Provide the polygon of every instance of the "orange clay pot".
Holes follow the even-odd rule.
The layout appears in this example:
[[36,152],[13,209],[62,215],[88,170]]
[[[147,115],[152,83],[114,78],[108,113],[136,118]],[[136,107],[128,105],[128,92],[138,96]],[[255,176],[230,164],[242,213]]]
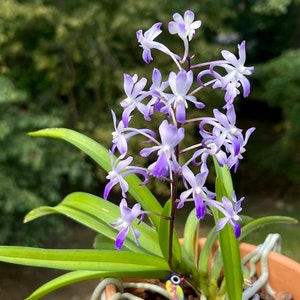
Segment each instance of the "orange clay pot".
[[[283,291],[291,293],[293,296],[293,300],[300,300],[300,264],[293,260],[281,254],[275,252],[271,252],[268,258],[269,276],[269,280],[270,284],[274,291]],[[253,245],[245,243],[241,243],[240,246],[241,258],[247,254],[252,251],[257,247]],[[257,269],[259,274],[260,270],[259,269],[259,263]]]
[[[300,264],[293,260],[281,254],[275,252],[271,252],[268,257],[269,278],[269,282],[274,291],[279,292],[290,292],[293,296],[293,300],[300,300]],[[242,257],[255,250],[256,246],[251,244],[245,243],[240,243],[240,252]],[[200,242],[200,248],[204,243],[206,238],[202,238],[198,241]],[[260,274],[260,265],[258,262],[257,267],[257,271],[258,277]]]

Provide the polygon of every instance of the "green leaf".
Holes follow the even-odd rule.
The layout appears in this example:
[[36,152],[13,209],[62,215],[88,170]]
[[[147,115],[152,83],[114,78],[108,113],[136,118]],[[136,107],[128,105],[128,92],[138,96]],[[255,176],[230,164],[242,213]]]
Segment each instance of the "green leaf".
[[45,296],[54,291],[65,286],[86,280],[100,278],[103,276],[105,276],[105,272],[93,271],[73,271],[62,275],[46,283],[36,290],[29,296],[24,300],[36,300],[40,299]]
[[239,247],[239,243],[234,234],[233,230],[228,223],[219,233],[219,238],[224,268],[224,271],[227,289],[228,297],[231,300],[237,300],[242,299],[242,290],[243,282],[241,262]]
[[[92,139],[84,135],[73,130],[68,129],[64,128],[48,128],[50,129],[45,129],[34,132],[30,132],[29,135],[33,137],[47,137],[61,139],[66,141],[72,144],[85,153],[95,161],[101,167],[108,172],[111,171],[110,158],[109,151],[104,147],[100,144]],[[139,202],[145,211],[160,213],[162,208],[158,201],[147,187],[143,185],[140,179],[136,175],[132,174],[125,178],[129,185],[129,192],[137,202]],[[160,218],[153,214],[149,214],[149,218],[157,229],[159,225]]]
[[[219,233],[219,239],[224,269],[224,274],[226,283],[228,298],[230,300],[238,300],[242,299],[242,294],[243,280],[239,246],[238,240],[236,238],[233,230],[231,226],[227,223],[223,229]],[[229,199],[231,199],[234,190],[232,182],[231,174],[226,165],[220,167],[216,159],[214,157],[214,163],[217,177],[216,178],[216,190],[217,200],[221,201],[222,197],[225,196]],[[216,223],[222,216],[220,212],[213,212]]]
[[93,247],[94,249],[103,250],[113,250],[115,249],[115,245],[114,241],[110,238],[99,233],[100,234],[97,234],[94,240]]
[[[169,249],[170,223],[170,219],[161,218],[161,220],[159,228],[159,242],[162,253],[166,260],[170,260],[169,253]],[[177,268],[181,261],[181,247],[179,241],[179,239],[176,233],[174,228],[173,232],[172,247],[172,261],[171,263],[173,268]],[[162,214],[163,216],[170,217],[171,215],[172,205],[171,200],[168,200],[165,205],[163,209]]]
[[109,272],[124,272],[128,274],[133,271],[165,271],[169,270],[168,263],[164,258],[157,256],[148,254],[125,251],[113,250],[114,251],[104,250],[76,249],[47,249],[26,247],[10,246],[0,246],[0,261],[22,265],[51,268],[66,270],[106,271]]
[[210,288],[209,281],[209,270],[210,266],[209,264],[211,260],[210,258],[212,253],[212,250],[218,235],[215,233],[216,227],[215,225],[210,231],[206,238],[206,240],[201,250],[199,257],[199,264],[198,262],[199,270],[199,277],[200,287],[203,291],[206,296],[210,295],[210,291],[209,288]]
[[[67,273],[56,278],[46,283],[39,288],[28,297],[24,300],[37,300],[54,291],[65,286],[86,280],[94,279],[99,278],[99,279],[107,277],[113,277],[124,278],[128,276],[128,272],[98,271],[74,271]],[[169,275],[170,271],[135,271],[130,273],[130,278],[153,278],[164,279]]]
[[[110,224],[111,222],[115,222],[120,215],[120,211],[118,206],[97,196],[91,194],[80,192],[69,194],[60,204],[54,207],[44,206],[31,210],[25,217],[25,222],[31,221],[42,216],[55,213],[62,214],[82,224],[87,227],[92,229],[110,238],[116,237],[117,231]],[[139,239],[140,243],[140,247],[136,245],[133,235],[130,233],[125,241],[124,245],[126,248],[136,252],[148,252],[161,256],[161,253],[158,241],[158,237],[156,231],[144,222],[142,222],[138,225],[136,220],[133,224],[142,233]]]
[[196,212],[194,208],[189,214],[187,219],[185,223],[184,232],[184,237],[183,246],[190,260],[194,262],[194,263],[196,267],[198,263],[199,249],[199,227],[200,223],[196,216]]
[[269,216],[265,217],[262,217],[251,221],[246,225],[242,227],[240,239],[241,240],[247,236],[247,235],[255,230],[256,230],[267,225],[272,225],[276,223],[278,223],[297,224],[298,220],[294,218],[290,217],[282,216]]

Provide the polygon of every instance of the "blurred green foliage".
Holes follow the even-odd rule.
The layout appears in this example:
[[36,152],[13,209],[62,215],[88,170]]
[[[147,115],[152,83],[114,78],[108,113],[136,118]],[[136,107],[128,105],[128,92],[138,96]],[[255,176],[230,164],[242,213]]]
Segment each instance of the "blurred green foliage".
[[[118,112],[117,103],[123,98],[123,72],[150,76],[152,65],[145,66],[141,58],[141,52],[136,41],[135,32],[139,29],[147,30],[154,22],[163,21],[164,30],[173,13],[177,11],[181,13],[191,8],[203,22],[202,28],[192,46],[197,61],[214,59],[220,57],[220,50],[225,48],[236,52],[236,43],[246,38],[249,57],[248,66],[260,62],[255,79],[257,86],[253,88],[254,95],[261,100],[281,108],[283,112],[282,129],[282,142],[278,155],[283,161],[291,158],[288,152],[298,136],[297,109],[299,75],[290,60],[299,65],[298,51],[283,52],[288,49],[296,48],[299,42],[296,23],[300,16],[298,1],[203,0],[199,1],[137,0],[1,0],[0,5],[0,137],[0,208],[2,215],[0,222],[0,243],[32,243],[47,239],[54,232],[62,229],[56,218],[45,219],[42,223],[22,224],[22,218],[29,209],[41,205],[58,203],[65,194],[72,190],[99,191],[100,181],[104,175],[95,169],[94,165],[75,149],[58,141],[28,138],[26,132],[48,127],[67,127],[81,131],[109,146],[112,126],[110,108]],[[209,100],[208,107],[212,107],[222,97],[216,90],[214,94],[201,94],[201,101]],[[180,53],[183,49],[177,39],[162,34],[159,39],[169,38],[172,49]],[[153,55],[163,71],[169,64],[168,57],[158,57]],[[189,137],[192,142],[196,128],[191,128]],[[278,84],[284,82],[284,88],[280,89]],[[143,120],[135,119],[139,125]],[[296,171],[292,175],[297,179]],[[278,161],[278,170],[281,166]]]
[[276,181],[279,187],[287,190],[288,184],[294,185],[298,185],[300,181],[300,156],[298,151],[300,144],[300,121],[299,123],[300,107],[300,49],[285,51],[279,56],[263,64],[257,65],[256,72],[253,79],[257,86],[253,96],[262,101],[266,101],[272,107],[280,108],[281,120],[274,124],[273,128],[269,129],[269,135],[277,138],[272,143],[264,145],[260,145],[261,151],[257,154],[257,158],[261,162],[259,172],[270,172],[274,177],[278,177]]

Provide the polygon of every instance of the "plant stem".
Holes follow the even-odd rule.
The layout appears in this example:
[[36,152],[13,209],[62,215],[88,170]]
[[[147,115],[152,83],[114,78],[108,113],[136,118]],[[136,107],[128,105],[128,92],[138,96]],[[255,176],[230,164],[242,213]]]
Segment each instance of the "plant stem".
[[173,236],[175,224],[175,218],[176,210],[177,204],[176,206],[177,195],[177,191],[178,175],[176,174],[174,174],[174,176],[173,180],[171,184],[171,213],[170,218],[169,237],[169,249],[168,262],[171,269],[172,269],[172,260],[173,240]]
[[[173,247],[173,239],[175,224],[175,219],[177,204],[176,205],[177,199],[178,179],[178,173],[173,173],[173,177],[170,185],[171,195],[171,213],[170,217],[169,238],[169,250],[168,261],[171,271],[172,269],[172,263],[173,253],[172,255]],[[179,147],[178,144],[175,148],[175,153],[176,159],[178,162],[179,154]],[[180,128],[182,124],[177,124],[177,127]]]

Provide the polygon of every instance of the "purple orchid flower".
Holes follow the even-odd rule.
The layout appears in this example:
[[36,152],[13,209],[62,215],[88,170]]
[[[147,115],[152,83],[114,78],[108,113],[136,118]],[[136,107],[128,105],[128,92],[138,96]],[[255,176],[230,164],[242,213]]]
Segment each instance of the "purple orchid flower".
[[157,142],[158,145],[150,148],[145,148],[140,151],[140,155],[144,157],[148,157],[152,152],[157,151],[158,157],[157,161],[152,164],[147,169],[152,173],[154,177],[164,177],[168,175],[170,171],[178,172],[179,168],[175,153],[175,148],[180,142],[184,137],[184,128],[178,128],[174,125],[168,123],[165,119],[159,127],[159,131],[161,139],[161,143]]
[[106,177],[109,181],[106,185],[104,190],[103,199],[107,199],[112,187],[119,183],[122,191],[122,195],[125,199],[126,197],[126,193],[128,190],[128,184],[124,178],[128,173],[126,169],[132,161],[133,159],[131,156],[122,161],[121,160],[120,158],[114,161],[113,154],[110,150],[110,157],[112,169],[108,174]]
[[186,120],[186,109],[188,106],[187,100],[193,103],[197,108],[202,109],[205,105],[202,103],[197,101],[196,97],[192,95],[187,95],[193,83],[193,75],[192,71],[185,72],[185,70],[181,70],[177,73],[171,72],[169,76],[169,84],[172,91],[173,95],[169,100],[166,106],[160,110],[161,112],[171,114],[171,110],[175,108],[176,114],[176,120],[181,123]]
[[[128,147],[127,143],[130,138],[133,135],[131,134],[124,134],[124,129],[126,128],[123,120],[120,121],[118,125],[117,126],[117,121],[115,113],[112,111],[113,122],[115,130],[115,131],[112,132],[112,140],[113,144],[112,148],[112,152],[113,154],[116,148],[119,150],[119,151],[121,155],[125,155],[127,153]],[[129,122],[129,120],[127,120],[127,125]]]
[[217,232],[223,229],[228,222],[232,227],[234,231],[236,238],[239,238],[241,233],[241,227],[239,223],[241,221],[241,217],[237,214],[242,210],[241,204],[244,199],[244,197],[237,201],[236,195],[234,191],[232,195],[232,200],[229,200],[226,196],[222,197],[222,202],[214,201],[209,201],[209,203],[208,204],[218,209],[224,216],[218,220],[216,232]]
[[180,69],[181,68],[178,62],[179,57],[175,54],[170,51],[166,46],[154,40],[162,31],[160,30],[162,24],[163,23],[159,22],[157,23],[156,23],[149,29],[143,34],[143,30],[138,30],[136,33],[137,38],[139,43],[143,50],[142,56],[144,61],[148,64],[153,60],[151,53],[151,49],[156,49],[165,53],[171,57],[177,65]]
[[[222,50],[221,53],[224,59],[224,60],[217,61],[210,64],[209,70],[205,70],[199,73],[197,79],[200,85],[203,85],[202,80],[202,76],[209,74],[216,78],[213,82],[213,88],[220,88],[226,90],[225,97],[226,104],[224,108],[231,106],[236,96],[240,94],[239,88],[242,84],[243,90],[243,95],[245,98],[249,96],[250,90],[250,83],[246,76],[250,75],[254,72],[254,67],[248,67],[244,66],[246,59],[245,40],[238,46],[239,59],[232,53],[227,50]],[[215,71],[214,67],[221,67],[225,69],[227,73],[225,76],[220,75],[219,73]]]
[[[203,148],[199,149],[200,150],[195,151],[192,157],[188,162],[192,161],[194,165],[201,165],[201,170],[208,170],[207,162],[207,158],[210,156],[214,156],[217,160],[219,165],[222,166],[228,164],[228,158],[226,153],[215,144],[214,140],[207,140],[205,144],[203,144]],[[197,161],[198,157],[200,157],[200,161]]]
[[[235,97],[240,93],[238,89],[241,83],[243,90],[243,94],[244,98],[248,97],[250,92],[250,83],[246,76],[246,75],[250,75],[254,72],[254,67],[248,67],[244,66],[246,60],[245,41],[238,45],[238,51],[239,57],[237,60],[236,56],[227,50],[223,50],[221,53],[223,57],[227,63],[220,66],[224,67],[228,74],[222,78],[220,76],[220,83],[222,84],[222,88],[226,90],[225,98],[226,102],[231,103]],[[216,83],[214,87],[218,87]]]
[[128,117],[132,111],[136,108],[145,116],[147,116],[147,109],[146,105],[142,103],[142,100],[146,98],[149,94],[147,92],[143,92],[143,90],[146,85],[147,81],[144,77],[139,80],[137,74],[132,75],[134,76],[127,75],[129,74],[124,74],[124,89],[125,93],[128,97],[123,100],[122,100],[120,104],[123,108],[124,109],[123,116],[124,118],[128,118]]
[[171,94],[168,94],[164,92],[167,87],[169,87],[169,82],[167,81],[162,81],[162,76],[160,72],[157,68],[153,68],[152,79],[152,84],[149,90],[151,94],[152,98],[151,99],[148,103],[147,105],[148,109],[148,115],[150,116],[156,111],[160,111],[163,105],[167,102],[170,97]]
[[[239,160],[243,158],[241,154],[245,151],[245,146],[248,140],[250,135],[256,128],[252,128],[248,129],[244,137],[241,130],[235,126],[236,118],[235,110],[233,106],[228,108],[226,115],[221,113],[219,110],[215,109],[213,110],[215,118],[205,118],[199,125],[200,129],[200,133],[203,138],[202,143],[203,147],[207,149],[210,148],[209,153],[216,156],[218,161],[221,166],[227,163],[229,170],[235,165],[235,172],[238,166]],[[222,146],[227,155],[226,155],[227,158],[224,162],[224,155],[217,155],[221,150]],[[204,127],[208,125],[213,126],[212,132],[207,131]],[[198,156],[207,151],[197,152]]]
[[169,22],[168,27],[169,32],[172,34],[178,34],[178,35],[182,40],[186,40],[191,41],[195,34],[195,30],[197,29],[201,26],[201,22],[200,20],[196,21],[193,20],[195,16],[193,12],[189,10],[188,10],[184,12],[184,17],[183,17],[178,13],[173,14],[173,17],[174,21]]
[[[123,118],[117,126],[116,114],[112,111],[113,120],[115,131],[112,132],[113,139],[112,140],[113,144],[112,149],[113,154],[116,148],[117,148],[121,155],[120,159],[121,158],[125,156],[127,152],[128,148],[128,144],[127,144],[130,138],[135,135],[140,134],[145,136],[149,138],[155,138],[155,134],[152,130],[148,129],[138,129],[130,127],[127,127],[130,119],[132,117],[128,117],[124,113]],[[126,124],[127,126],[124,125]]]
[[128,184],[124,178],[125,177],[130,174],[140,174],[144,176],[145,180],[146,181],[148,177],[147,171],[143,168],[139,167],[129,166],[132,161],[133,161],[133,157],[130,156],[123,160],[124,155],[122,155],[118,158],[115,161],[112,151],[110,151],[110,158],[112,169],[108,174],[106,177],[109,181],[106,185],[104,189],[103,199],[107,199],[109,194],[111,190],[116,184],[120,184],[121,189],[123,198],[126,198],[126,194],[128,190]]
[[196,21],[193,20],[195,16],[193,12],[189,10],[185,11],[183,18],[179,13],[177,13],[173,14],[173,19],[174,21],[169,22],[168,27],[169,32],[172,34],[178,34],[179,37],[183,40],[184,44],[184,54],[182,60],[181,58],[181,63],[185,62],[188,56],[189,48],[189,42],[191,41],[195,34],[195,30],[199,28],[201,26],[201,22],[200,20]]
[[191,171],[186,165],[182,167],[182,174],[184,181],[188,183],[192,188],[188,189],[181,193],[180,197],[180,201],[178,204],[177,208],[182,208],[185,202],[191,194],[193,199],[195,203],[196,213],[197,218],[201,220],[204,216],[206,211],[206,201],[215,199],[215,193],[209,191],[204,185],[206,181],[208,173],[208,169],[196,175]]
[[[247,130],[245,134],[245,137],[241,135],[240,135],[237,137],[239,146],[239,151],[238,153],[234,153],[232,152],[228,159],[227,165],[228,163],[228,168],[231,169],[235,165],[234,172],[236,172],[239,164],[239,161],[244,158],[243,157],[242,154],[246,151],[245,147],[251,134],[252,134],[255,129],[256,128],[252,127]],[[227,152],[233,151],[232,150],[232,148],[229,148],[227,144]]]
[[[227,111],[226,115],[221,113],[218,109],[214,109],[213,111],[215,118],[207,118],[202,121],[199,126],[200,128],[200,134],[202,135],[203,139],[202,143],[205,144],[207,140],[214,140],[215,144],[220,148],[225,144],[229,144],[233,147],[235,155],[239,154],[240,146],[238,140],[238,136],[242,135],[242,130],[235,126],[236,118],[235,110],[233,105]],[[212,133],[206,131],[204,127],[208,125],[214,126],[213,127]]]
[[116,249],[120,250],[123,246],[130,229],[132,231],[136,244],[139,245],[138,239],[140,235],[140,233],[137,229],[133,228],[132,222],[133,223],[134,222],[136,218],[140,217],[139,223],[140,222],[141,222],[143,218],[145,213],[141,208],[140,204],[136,203],[131,209],[128,207],[126,199],[122,199],[120,205],[119,204],[121,215],[121,217],[117,218],[116,222],[110,223],[112,226],[116,228],[119,232],[116,239],[115,245]]

